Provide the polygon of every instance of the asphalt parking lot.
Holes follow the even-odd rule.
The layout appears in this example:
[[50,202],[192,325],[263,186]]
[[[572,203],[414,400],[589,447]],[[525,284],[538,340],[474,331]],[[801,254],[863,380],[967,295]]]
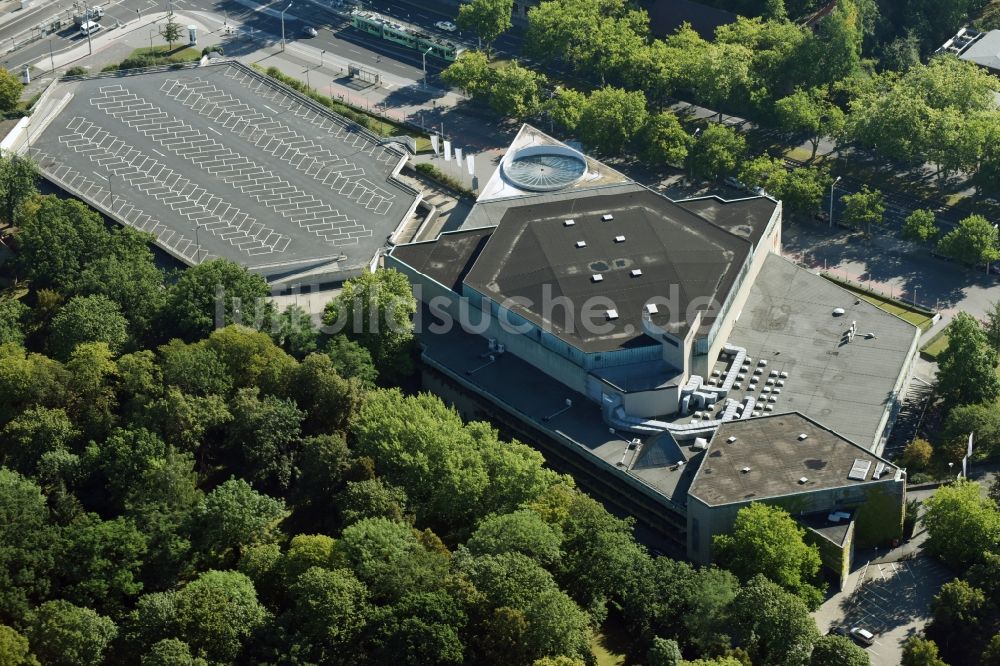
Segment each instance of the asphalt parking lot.
[[889,562],[873,561],[862,566],[849,580],[847,589],[828,600],[815,614],[820,630],[826,631],[835,626],[862,627],[875,633],[875,644],[867,649],[873,666],[897,666],[901,662],[902,646],[907,638],[921,630],[930,619],[929,604],[944,583],[954,576],[934,559],[926,556]]
[[365,266],[410,211],[417,193],[390,176],[404,155],[361,128],[292,94],[252,70],[231,63],[197,68],[66,82],[53,95],[67,101],[32,144],[31,152],[47,176],[138,229],[155,234],[160,245],[189,264],[223,256],[264,273],[286,274],[337,261],[345,268]]

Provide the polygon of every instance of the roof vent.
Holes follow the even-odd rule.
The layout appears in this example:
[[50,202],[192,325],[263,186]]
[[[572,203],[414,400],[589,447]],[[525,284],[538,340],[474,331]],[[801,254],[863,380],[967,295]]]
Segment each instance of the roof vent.
[[610,214],[606,214],[602,215],[602,220],[605,221],[610,221],[614,219],[613,215],[609,213]]
[[803,476],[799,478],[798,482],[801,486],[808,482],[808,477]]
[[625,241],[625,236],[623,235],[619,235],[614,238],[616,243],[621,243]]
[[573,219],[568,219],[564,220],[564,226],[567,227],[574,226],[575,224],[575,220]]
[[658,308],[656,304],[652,303],[645,304],[645,309],[648,314],[658,314]]
[[599,282],[603,281],[603,275],[601,274],[593,274],[592,277],[592,281],[596,283]]
[[638,277],[642,275],[642,270],[640,269],[634,269],[630,272],[632,277]]
[[744,466],[746,467],[741,468],[740,472],[745,474],[750,472],[751,470],[752,469],[748,466]]
[[807,433],[800,433],[798,436],[798,440],[801,441],[807,439],[808,435]]
[[587,244],[585,240],[581,240],[576,242],[576,247],[579,248],[583,248],[587,246]]
[[837,317],[841,316],[845,314],[845,309],[840,307],[836,307],[832,312],[833,316],[837,316]]
[[608,320],[613,320],[618,319],[619,315],[616,309],[610,309],[606,311],[606,316]]
[[733,443],[736,441],[736,437],[735,436],[731,436],[727,438],[726,442],[729,443]]

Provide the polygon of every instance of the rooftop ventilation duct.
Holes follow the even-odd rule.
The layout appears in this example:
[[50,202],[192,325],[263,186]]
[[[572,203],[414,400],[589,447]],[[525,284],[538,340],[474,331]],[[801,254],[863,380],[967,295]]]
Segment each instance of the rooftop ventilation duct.
[[837,317],[841,316],[845,314],[845,309],[840,307],[836,307],[832,312],[833,316],[837,316]]
[[564,220],[564,226],[567,227],[574,226],[575,224],[575,220],[573,219],[568,219]]
[[596,283],[599,282],[603,281],[603,275],[601,274],[593,274],[592,277],[592,281]]
[[731,436],[726,439],[727,443],[733,443],[736,441],[736,437],[735,436]]
[[740,472],[745,474],[750,472],[751,470],[752,469],[748,466],[744,466],[746,467],[741,468]]
[[606,311],[606,316],[608,320],[614,320],[618,319],[619,315],[616,309],[610,309]]
[[657,305],[653,303],[650,303],[645,306],[646,313],[650,314],[658,314],[658,309]]
[[799,478],[798,483],[801,485],[803,485],[808,482],[808,478],[804,476]]
[[642,275],[642,270],[640,269],[634,269],[630,272],[632,277],[638,277]]
[[583,248],[587,246],[587,245],[586,241],[582,240],[576,242],[576,247],[579,248]]
[[614,238],[616,243],[621,243],[625,242],[625,236],[623,235],[619,235]]
[[610,221],[614,219],[614,218],[613,214],[608,213],[610,214],[604,214],[601,219],[604,221]]
[[808,434],[806,433],[800,433],[798,436],[798,440],[800,441],[804,440],[808,438]]

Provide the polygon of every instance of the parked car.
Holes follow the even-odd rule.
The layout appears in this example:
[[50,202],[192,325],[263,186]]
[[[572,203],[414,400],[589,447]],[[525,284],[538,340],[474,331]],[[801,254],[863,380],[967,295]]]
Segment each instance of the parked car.
[[457,30],[457,26],[453,22],[447,21],[439,21],[434,24],[438,29],[448,32],[454,32]]
[[850,636],[859,644],[866,647],[873,645],[875,641],[875,636],[870,630],[859,627],[855,627],[850,630]]
[[848,637],[850,632],[848,627],[840,625],[832,627],[829,631],[827,635],[836,635],[846,637]]
[[104,10],[98,6],[89,8],[89,15],[87,12],[74,16],[73,19],[76,26],[82,27],[85,22],[89,21],[98,21],[104,17]]
[[319,34],[316,28],[308,26],[303,29],[303,36],[309,38],[315,37]]
[[86,21],[80,25],[80,31],[81,35],[86,36],[91,35],[99,31],[102,27],[101,25],[95,22],[91,21]]

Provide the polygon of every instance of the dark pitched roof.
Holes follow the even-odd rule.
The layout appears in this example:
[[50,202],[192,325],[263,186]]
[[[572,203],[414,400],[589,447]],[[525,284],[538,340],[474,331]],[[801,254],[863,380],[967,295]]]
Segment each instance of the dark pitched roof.
[[722,25],[733,23],[737,20],[737,16],[727,11],[687,0],[654,0],[653,4],[645,6],[649,15],[651,31],[657,36],[662,37],[674,33],[686,21],[704,39],[713,39],[717,28]]

